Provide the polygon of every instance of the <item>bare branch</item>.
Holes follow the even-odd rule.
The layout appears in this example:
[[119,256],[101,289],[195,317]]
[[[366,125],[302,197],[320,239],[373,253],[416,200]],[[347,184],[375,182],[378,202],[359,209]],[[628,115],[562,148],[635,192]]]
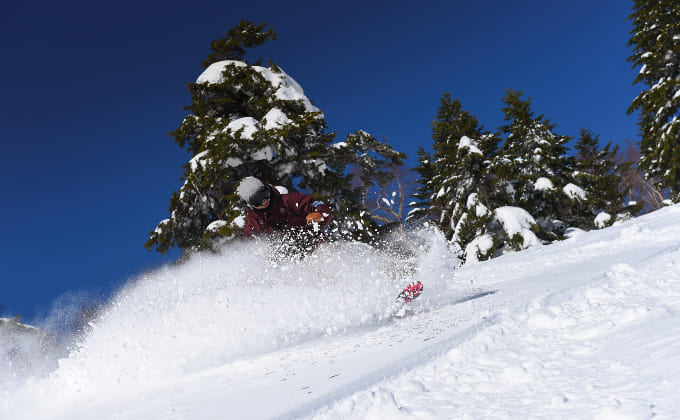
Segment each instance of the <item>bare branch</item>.
[[664,198],[662,192],[657,189],[652,179],[646,179],[638,170],[638,164],[641,155],[639,150],[631,141],[626,141],[626,147],[620,151],[616,158],[618,164],[626,163],[630,164],[630,168],[623,173],[623,181],[630,189],[627,197],[629,201],[640,201],[644,203],[644,207],[646,211],[652,211],[662,207]]
[[393,180],[385,186],[375,191],[366,191],[363,197],[362,203],[372,219],[386,224],[395,223],[403,223],[410,193],[411,188],[415,184],[415,180],[412,171],[401,166],[393,166],[391,169],[394,176]]

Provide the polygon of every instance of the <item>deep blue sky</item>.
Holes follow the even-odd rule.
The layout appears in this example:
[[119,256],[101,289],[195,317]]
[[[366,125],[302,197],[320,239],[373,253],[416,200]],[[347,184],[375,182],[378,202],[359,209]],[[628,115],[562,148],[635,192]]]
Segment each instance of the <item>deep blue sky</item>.
[[197,78],[211,41],[220,38],[241,19],[268,23],[279,33],[279,39],[250,52],[249,58],[272,59],[303,86],[308,97],[324,111],[329,125],[341,138],[356,129],[363,129],[408,154],[412,165],[418,145],[431,148],[430,125],[444,90],[452,94],[490,130],[502,124],[501,101],[505,89],[512,86],[533,97],[533,110],[557,123],[556,133],[577,136],[580,127],[589,128],[605,141],[637,141],[635,118],[624,113],[639,88],[631,86],[635,74],[627,61],[631,3],[623,0],[520,1],[322,1],[116,2],[41,2],[12,2],[4,6],[0,19],[1,66],[0,137],[2,148],[0,167],[0,302],[8,306],[5,315],[22,315],[30,321],[46,316],[55,300],[66,301],[81,293],[103,297],[135,275],[169,260],[142,248],[149,230],[166,217],[170,194],[180,186],[181,166],[191,157],[166,135],[180,124],[189,100],[186,84]]

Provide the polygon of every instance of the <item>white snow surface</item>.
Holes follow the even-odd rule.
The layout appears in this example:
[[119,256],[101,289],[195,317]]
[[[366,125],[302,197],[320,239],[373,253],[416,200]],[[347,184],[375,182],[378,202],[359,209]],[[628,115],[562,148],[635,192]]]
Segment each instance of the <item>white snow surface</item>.
[[266,120],[265,129],[269,129],[280,128],[280,127],[290,123],[291,121],[279,108],[273,108],[265,115],[264,120]]
[[563,191],[566,195],[573,199],[575,198],[581,200],[585,200],[586,198],[586,192],[580,187],[572,183],[568,183],[568,184],[564,186]]
[[[280,72],[275,72],[269,68],[258,66],[250,66],[255,71],[261,74],[265,79],[269,81],[276,90],[274,95],[278,98],[284,100],[300,100],[305,105],[305,109],[309,112],[318,112],[320,110],[312,104],[306,96],[302,87],[279,67]],[[213,84],[220,83],[224,81],[223,73],[228,66],[245,67],[249,65],[241,61],[229,60],[216,62],[207,67],[197,79],[195,83],[208,83]]]
[[542,191],[550,191],[554,189],[554,186],[551,180],[547,178],[543,177],[541,177],[536,180],[534,184],[534,188],[537,190]]
[[611,220],[612,216],[609,214],[605,212],[601,212],[594,218],[594,223],[597,228],[601,228],[605,227],[607,223]]
[[[0,419],[233,419],[301,418],[322,419],[488,419],[527,418],[556,419],[674,419],[680,412],[680,206],[674,205],[606,229],[579,234],[567,240],[461,268],[443,236],[425,228],[400,241],[401,252],[379,251],[357,243],[326,244],[304,260],[290,262],[277,260],[274,246],[265,242],[232,242],[218,255],[199,255],[180,266],[166,267],[131,280],[91,324],[91,331],[46,372],[28,370],[0,376]],[[400,318],[393,299],[407,283],[422,280],[425,289]]]
[[471,153],[473,154],[484,155],[478,147],[478,143],[474,140],[473,140],[466,136],[462,136],[460,140],[458,145],[458,149],[468,149],[470,154]]
[[494,245],[492,236],[488,234],[484,234],[475,238],[466,246],[465,253],[467,256],[465,264],[471,264],[478,263],[479,259],[477,253],[485,254],[492,249]]
[[503,206],[494,210],[494,216],[502,225],[509,238],[513,238],[516,234],[520,234],[523,238],[523,249],[542,244],[531,229],[531,227],[537,224],[532,215],[522,208],[511,206]]
[[217,220],[212,222],[207,226],[206,231],[212,231],[210,232],[217,231],[228,224],[227,223],[227,222],[223,220]]
[[244,117],[233,121],[228,124],[226,128],[227,131],[234,133],[240,130],[242,130],[241,134],[242,138],[251,139],[253,135],[259,130],[259,124],[257,120],[251,117]]

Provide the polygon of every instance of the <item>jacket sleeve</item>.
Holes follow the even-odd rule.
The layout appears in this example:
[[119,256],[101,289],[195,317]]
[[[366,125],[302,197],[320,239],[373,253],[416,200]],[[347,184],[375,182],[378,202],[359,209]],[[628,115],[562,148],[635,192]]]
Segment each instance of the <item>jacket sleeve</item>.
[[322,224],[325,228],[332,220],[332,212],[329,206],[325,203],[321,201],[317,201],[315,200],[312,204],[315,213],[316,212],[321,213],[324,217]]
[[307,214],[317,212],[323,215],[324,219],[321,225],[325,227],[332,221],[332,212],[329,206],[322,201],[314,199],[311,195],[300,193],[291,193],[286,195],[289,200],[290,200],[288,205],[292,208],[294,212],[301,216],[306,216]]
[[245,238],[253,236],[257,231],[257,225],[253,218],[247,215],[245,224],[243,228],[243,237]]

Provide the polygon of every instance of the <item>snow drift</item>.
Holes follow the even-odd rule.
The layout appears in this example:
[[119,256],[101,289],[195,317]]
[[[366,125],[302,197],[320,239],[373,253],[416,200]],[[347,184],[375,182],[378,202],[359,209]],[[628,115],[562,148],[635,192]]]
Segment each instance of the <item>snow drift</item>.
[[[231,243],[218,255],[200,255],[182,266],[168,267],[132,279],[91,324],[89,333],[49,370],[2,383],[0,394],[0,418],[299,418],[499,418],[516,417],[571,418],[671,418],[680,411],[680,376],[676,366],[680,366],[680,274],[680,207],[673,206],[601,231],[585,233],[559,243],[460,268],[442,235],[426,228],[407,238],[394,238],[387,249],[378,250],[356,243],[328,244],[306,259],[290,262],[276,258],[276,247],[266,242]],[[399,290],[412,281],[422,281],[426,290],[411,306],[411,316],[395,318],[392,303]]]

